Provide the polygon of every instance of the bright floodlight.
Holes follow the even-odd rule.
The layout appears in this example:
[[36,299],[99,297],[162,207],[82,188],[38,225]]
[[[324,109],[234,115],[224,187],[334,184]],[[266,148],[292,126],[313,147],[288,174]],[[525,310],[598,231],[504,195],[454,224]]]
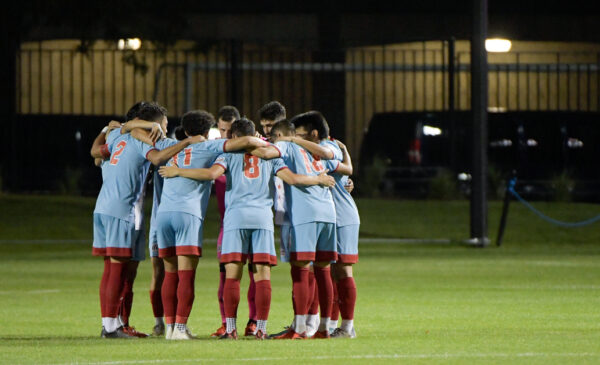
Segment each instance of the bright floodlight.
[[442,134],[442,132],[440,128],[428,126],[426,125],[424,126],[423,127],[423,134],[427,136],[438,136]]
[[120,39],[118,42],[118,49],[121,50],[138,50],[141,46],[141,40],[138,38],[129,38],[127,39]]
[[486,39],[485,43],[485,47],[487,52],[492,52],[496,53],[509,52],[511,48],[512,44],[510,40],[506,39],[495,38],[493,39]]

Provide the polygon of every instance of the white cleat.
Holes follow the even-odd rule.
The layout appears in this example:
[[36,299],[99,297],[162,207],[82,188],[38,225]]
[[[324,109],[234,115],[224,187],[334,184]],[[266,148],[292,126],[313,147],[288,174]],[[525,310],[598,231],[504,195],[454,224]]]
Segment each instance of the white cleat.
[[336,328],[331,335],[331,338],[356,338],[356,333],[353,327],[350,332],[348,332],[340,328]]
[[186,326],[185,330],[182,331],[177,328],[172,329],[172,334],[170,340],[188,340],[195,339],[195,335],[194,337]]
[[173,331],[174,326],[172,325],[167,325],[166,327],[165,338],[166,340],[170,340],[172,339]]

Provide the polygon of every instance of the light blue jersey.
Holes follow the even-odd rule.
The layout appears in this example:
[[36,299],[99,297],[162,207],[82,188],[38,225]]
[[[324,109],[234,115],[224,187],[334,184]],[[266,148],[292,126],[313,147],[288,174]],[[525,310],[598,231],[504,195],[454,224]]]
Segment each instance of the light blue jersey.
[[[212,181],[200,181],[183,177],[173,177],[165,180],[161,200],[159,207],[158,213],[167,212],[181,212],[190,214],[204,220],[211,190]],[[172,165],[176,164],[181,168],[209,168],[214,162],[217,157],[224,152],[225,144],[227,140],[223,139],[211,140],[200,143],[193,144],[179,153],[169,160],[168,165]]]
[[[153,186],[153,202],[151,214],[150,227],[150,238],[151,244],[156,242],[155,235],[156,220],[156,216],[158,212],[158,208],[160,204],[164,181],[163,176],[162,178],[158,172],[158,166],[154,171],[152,178]],[[178,143],[176,139],[169,138],[165,138],[156,142],[155,146],[157,149],[162,150]]]
[[269,160],[264,160],[247,153],[225,153],[214,162],[225,169],[226,180],[225,203],[224,231],[236,229],[261,229],[273,231],[273,216],[271,208],[273,204],[273,194],[274,190],[273,177],[279,171],[287,167],[281,158]]
[[[311,186],[292,186],[285,184],[285,197],[289,215],[291,222],[294,226],[310,222],[324,222],[335,223],[335,209],[331,193],[328,188],[317,185]],[[293,173],[299,174],[316,176],[325,169],[321,161],[315,160],[312,155],[299,146],[293,143],[280,141],[275,144],[277,146],[285,163]]]
[[129,134],[120,134],[120,129],[114,129],[107,138],[108,147],[111,152],[110,159],[102,166],[103,176],[103,184],[97,200],[94,212],[114,217],[131,222],[135,222],[135,204],[141,198],[150,163],[146,158],[148,152],[155,148],[145,144],[135,139]]
[[326,146],[334,151],[334,160],[323,160],[326,169],[330,170],[329,174],[334,178],[336,183],[334,187],[331,189],[336,211],[336,226],[340,227],[349,225],[360,224],[360,220],[357,207],[351,195],[344,187],[348,181],[348,176],[337,173],[336,171],[339,166],[339,161],[343,161],[343,154],[335,142],[329,141],[323,141],[319,144]]

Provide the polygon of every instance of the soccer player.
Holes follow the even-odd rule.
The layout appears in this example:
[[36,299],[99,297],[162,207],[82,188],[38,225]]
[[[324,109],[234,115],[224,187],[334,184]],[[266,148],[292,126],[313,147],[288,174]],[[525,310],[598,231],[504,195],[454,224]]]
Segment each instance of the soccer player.
[[[219,131],[221,139],[227,139],[233,122],[240,119],[240,112],[233,106],[224,106],[219,109],[217,117],[217,127]],[[225,211],[225,193],[226,181],[225,176],[221,176],[214,181],[218,207],[220,215],[220,229],[217,244],[217,257],[220,261],[223,233],[223,222]],[[247,294],[247,299],[249,310],[249,318],[244,335],[254,335],[256,328],[256,315],[255,294],[256,290],[253,273],[251,269],[251,265],[249,265],[249,274],[250,282]],[[223,292],[226,278],[225,273],[225,265],[219,262],[219,276],[218,299],[222,325],[210,337],[219,337],[226,332],[226,322]]]
[[[330,262],[337,259],[335,232],[335,210],[331,194],[329,189],[317,186],[303,187],[290,186],[286,183],[285,188],[286,203],[289,209],[292,226],[292,234],[290,259],[292,263],[291,271],[293,284],[293,294],[295,313],[293,327],[288,329],[284,334],[272,338],[279,339],[291,339],[306,338],[306,323],[310,296],[309,289],[309,263],[314,261],[314,270],[319,292],[319,299],[321,310],[321,323],[313,338],[329,338],[327,327],[333,301],[333,291],[330,273]],[[315,159],[304,149],[296,144],[278,140],[282,136],[290,136],[294,134],[293,124],[284,119],[273,126],[271,133],[276,143],[276,147],[265,147],[266,152],[264,156],[269,157],[280,152],[282,157],[286,164],[295,174],[317,175],[325,170],[321,162]]]
[[[323,161],[325,167],[329,169],[336,180],[336,184],[332,191],[336,212],[336,228],[338,261],[333,265],[334,291],[334,297],[338,297],[339,308],[342,318],[342,324],[340,328],[335,328],[331,337],[339,337],[352,338],[356,337],[353,322],[356,299],[356,286],[353,276],[352,266],[358,262],[358,242],[360,219],[356,205],[346,188],[348,176],[352,174],[352,166],[350,156],[344,144],[339,141],[334,142],[329,139],[329,127],[323,115],[315,110],[301,114],[295,118],[296,136],[293,141],[299,143],[315,154],[321,153],[310,144],[318,144],[331,150],[331,154],[325,154],[326,158],[333,155],[334,160]],[[344,162],[341,166],[335,164],[335,160]],[[303,141],[296,137],[302,137]]]
[[[221,260],[226,267],[225,303],[227,329],[220,339],[237,339],[236,320],[240,294],[239,284],[243,272],[242,268],[248,256],[255,270],[257,291],[256,296],[258,320],[256,338],[266,339],[266,328],[271,298],[270,267],[276,264],[276,260],[273,236],[273,227],[271,207],[273,203],[271,192],[272,176],[277,175],[289,184],[334,186],[333,180],[323,172],[318,176],[306,176],[293,174],[279,158],[269,161],[261,159],[248,153],[228,153],[220,156],[210,169],[179,169],[175,167],[161,167],[161,173],[166,176],[183,176],[203,180],[211,180],[225,174],[227,180],[226,207],[224,223],[225,228]],[[255,134],[254,123],[246,119],[241,119],[234,122],[231,129],[232,141]]]
[[[195,271],[202,251],[202,228],[211,188],[211,182],[201,182],[183,177],[165,180],[157,218],[157,226],[159,253],[165,264],[165,277],[163,281],[162,292],[163,304],[167,326],[165,338],[175,340],[185,340],[194,338],[186,325],[191,311],[194,298]],[[185,169],[210,167],[220,153],[262,146],[266,143],[255,137],[245,137],[234,140],[211,140],[185,149],[170,160],[169,164],[179,166]],[[191,111],[182,116],[182,126],[188,136],[206,136],[214,123],[214,117],[206,111]]]
[[[110,264],[104,266],[106,271],[101,282],[100,294],[104,297],[105,309],[103,317],[104,336],[108,338],[129,338],[132,337],[123,331],[123,324],[118,319],[120,297],[127,278],[125,274],[129,261],[143,261],[143,248],[138,247],[141,221],[136,210],[136,204],[143,192],[143,188],[150,161],[155,165],[159,165],[171,156],[196,141],[190,139],[161,151],[144,144],[133,138],[129,133],[121,134],[118,129],[112,131],[107,138],[107,150],[111,152],[110,159],[103,173],[103,185],[99,194],[94,212],[94,234],[93,255],[110,257]],[[155,122],[160,122],[166,119],[166,110],[155,103],[145,103],[140,107],[138,118]]]
[[260,108],[258,112],[263,133],[263,134],[267,139],[271,139],[271,130],[275,123],[286,118],[286,109],[280,102],[276,101],[271,101]]

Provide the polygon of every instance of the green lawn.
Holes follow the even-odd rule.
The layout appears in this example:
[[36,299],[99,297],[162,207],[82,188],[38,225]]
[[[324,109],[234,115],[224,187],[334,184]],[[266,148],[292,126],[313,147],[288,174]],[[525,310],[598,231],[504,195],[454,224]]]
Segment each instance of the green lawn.
[[[278,363],[511,363],[536,364],[559,363],[600,363],[600,241],[598,225],[577,229],[564,229],[550,226],[516,204],[512,205],[504,246],[479,249],[458,244],[468,233],[468,202],[449,202],[359,200],[362,221],[362,237],[447,238],[457,242],[452,244],[433,244],[365,243],[361,244],[361,260],[355,270],[358,292],[356,315],[357,339],[283,342],[246,340],[234,342],[211,340],[207,336],[220,324],[216,299],[217,278],[214,242],[207,245],[197,273],[196,300],[189,325],[202,339],[189,342],[169,342],[159,339],[144,339],[125,341],[101,339],[97,288],[102,268],[100,260],[90,256],[90,245],[85,243],[7,243],[13,239],[89,240],[91,236],[91,216],[94,200],[78,198],[0,195],[0,329],[0,362],[10,364],[30,363],[43,364],[92,363],[97,364],[212,363],[256,363],[274,360]],[[273,270],[273,299],[269,330],[277,331],[291,320],[289,268],[282,264]],[[138,329],[148,331],[154,325],[148,295],[150,267],[147,262],[141,265],[136,283],[132,322]],[[596,205],[536,203],[538,207],[554,217],[575,221],[600,213]],[[494,237],[500,206],[492,201],[490,208],[490,236]],[[216,214],[211,214],[205,231],[206,237],[214,237]],[[242,298],[238,325],[243,326],[248,309]]]

